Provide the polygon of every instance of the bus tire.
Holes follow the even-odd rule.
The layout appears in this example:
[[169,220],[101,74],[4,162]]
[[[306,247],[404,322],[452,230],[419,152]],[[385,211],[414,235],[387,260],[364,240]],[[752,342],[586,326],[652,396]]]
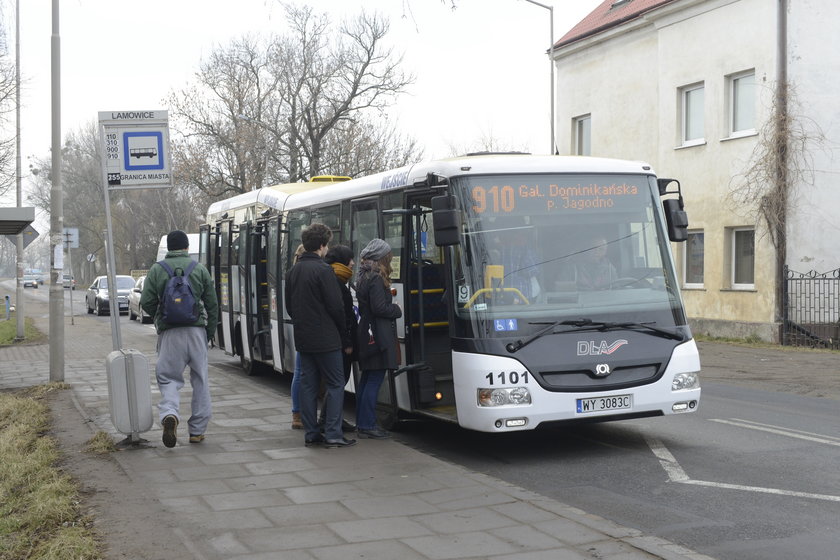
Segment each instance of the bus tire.
[[380,405],[376,407],[376,416],[378,425],[383,429],[389,431],[399,431],[402,423],[402,419],[400,416],[399,411],[393,407]]
[[241,355],[240,356],[240,364],[243,371],[249,376],[254,376],[259,375],[259,363],[253,361],[248,359]]

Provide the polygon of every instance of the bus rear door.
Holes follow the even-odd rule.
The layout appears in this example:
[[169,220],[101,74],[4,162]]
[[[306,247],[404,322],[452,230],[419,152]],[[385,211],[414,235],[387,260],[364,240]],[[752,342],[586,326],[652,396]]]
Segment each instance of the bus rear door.
[[220,312],[220,324],[217,333],[217,345],[230,355],[235,353],[232,343],[231,292],[231,265],[232,255],[231,240],[232,220],[228,219],[217,223],[218,241],[216,250],[218,257],[218,267],[213,279],[217,282],[217,290]]
[[241,344],[241,360],[243,369],[250,374],[255,373],[261,363],[270,363],[272,359],[272,351],[270,339],[270,333],[266,252],[267,221],[243,223],[240,227],[238,270],[240,295],[239,332]]

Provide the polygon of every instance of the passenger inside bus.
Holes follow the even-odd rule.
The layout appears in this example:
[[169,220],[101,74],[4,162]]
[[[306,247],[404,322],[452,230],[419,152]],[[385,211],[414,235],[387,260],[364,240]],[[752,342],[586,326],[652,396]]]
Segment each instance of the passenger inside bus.
[[575,265],[576,275],[576,282],[579,289],[584,290],[600,290],[609,289],[619,276],[615,267],[608,257],[608,245],[604,236],[598,235],[592,237],[588,247],[580,256],[580,261]]
[[498,231],[494,244],[496,248],[490,252],[495,262],[503,266],[503,278],[502,285],[506,288],[516,290],[511,293],[515,304],[523,303],[522,298],[530,302],[540,295],[540,285],[537,277],[539,270],[539,263],[533,247],[534,243],[527,235],[529,230],[521,227]]

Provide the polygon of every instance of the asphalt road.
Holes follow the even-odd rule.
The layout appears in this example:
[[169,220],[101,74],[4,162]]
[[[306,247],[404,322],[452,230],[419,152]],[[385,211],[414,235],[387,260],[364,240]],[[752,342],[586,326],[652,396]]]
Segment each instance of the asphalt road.
[[[840,557],[840,472],[836,467],[840,458],[840,353],[700,343],[703,385],[702,404],[696,413],[680,416],[540,429],[532,432],[494,435],[466,431],[449,424],[430,421],[404,422],[396,439],[423,451],[551,497],[626,526],[637,528],[722,560],[826,559]],[[153,327],[121,317],[123,337],[154,336]],[[75,290],[74,312],[84,314],[84,290]],[[288,389],[289,379],[267,376],[262,381]],[[36,297],[46,300],[49,290],[41,289]]]
[[[700,357],[709,356],[703,392],[700,410],[689,415],[537,430],[528,434],[484,435],[430,422],[408,423],[397,437],[411,446],[572,505],[614,521],[678,543],[721,560],[837,559],[840,546],[840,473],[836,467],[840,458],[840,401],[836,388],[839,353],[782,350],[702,343]],[[801,377],[795,385],[790,378]]]

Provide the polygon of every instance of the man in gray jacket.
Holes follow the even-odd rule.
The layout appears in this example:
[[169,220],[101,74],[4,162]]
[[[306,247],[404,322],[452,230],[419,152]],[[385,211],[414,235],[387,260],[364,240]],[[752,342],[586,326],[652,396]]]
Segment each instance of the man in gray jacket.
[[[197,320],[190,324],[168,324],[163,319],[161,303],[170,275],[159,263],[154,263],[148,272],[141,297],[140,304],[145,313],[153,317],[158,335],[156,376],[161,395],[159,414],[163,428],[162,440],[166,447],[175,447],[177,440],[177,427],[180,421],[179,409],[180,399],[179,391],[184,385],[183,371],[190,366],[190,381],[192,388],[191,415],[188,421],[190,443],[199,443],[204,440],[206,428],[211,416],[211,402],[207,371],[207,359],[208,341],[213,340],[218,322],[219,309],[215,290],[211,275],[203,265],[197,262],[189,275],[189,282],[199,312]],[[176,229],[167,235],[167,253],[164,260],[174,272],[183,274],[193,262],[189,255],[189,243],[187,233]]]

